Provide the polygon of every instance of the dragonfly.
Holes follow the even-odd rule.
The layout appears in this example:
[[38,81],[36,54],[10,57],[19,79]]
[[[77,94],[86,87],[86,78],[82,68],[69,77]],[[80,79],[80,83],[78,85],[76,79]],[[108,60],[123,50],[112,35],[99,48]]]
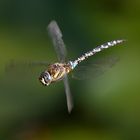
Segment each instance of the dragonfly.
[[71,60],[67,62],[66,61],[67,52],[66,49],[64,42],[62,38],[62,33],[56,21],[54,21],[54,20],[50,22],[47,28],[49,34],[56,52],[58,58],[58,62],[54,63],[49,65],[47,69],[41,73],[39,77],[39,81],[45,86],[48,86],[53,83],[63,80],[64,84],[65,91],[67,104],[68,111],[70,114],[73,108],[73,101],[69,85],[68,77],[67,75],[77,67],[83,61],[101,51],[117,45],[124,42],[125,40],[123,39],[113,40],[98,46],[90,51],[87,52],[82,55],[76,59],[75,60]]

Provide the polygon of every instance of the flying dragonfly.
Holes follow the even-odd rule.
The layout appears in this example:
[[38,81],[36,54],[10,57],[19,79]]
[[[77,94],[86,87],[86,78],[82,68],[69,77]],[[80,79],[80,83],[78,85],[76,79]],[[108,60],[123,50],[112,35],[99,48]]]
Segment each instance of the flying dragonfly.
[[66,62],[66,54],[67,56],[66,48],[64,42],[62,38],[62,33],[56,21],[51,21],[47,28],[50,36],[52,40],[53,44],[54,47],[57,54],[58,60],[58,62],[54,63],[49,65],[47,69],[40,74],[39,80],[43,85],[48,86],[52,83],[62,80],[63,80],[65,89],[67,104],[69,114],[72,111],[73,107],[73,103],[72,96],[70,90],[67,74],[68,74],[76,68],[81,62],[85,60],[89,57],[94,55],[99,52],[103,50],[117,45],[125,41],[124,39],[115,40],[105,43],[85,53],[81,56],[74,60],[73,60]]

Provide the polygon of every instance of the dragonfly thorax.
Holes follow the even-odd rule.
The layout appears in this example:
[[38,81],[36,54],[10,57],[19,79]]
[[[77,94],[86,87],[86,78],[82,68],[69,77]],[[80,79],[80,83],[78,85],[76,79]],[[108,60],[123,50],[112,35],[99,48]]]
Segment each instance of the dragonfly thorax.
[[63,79],[64,75],[69,73],[72,69],[70,65],[65,63],[56,63],[49,65],[48,69],[41,73],[41,74],[39,78],[39,80],[43,85],[47,85],[47,87],[50,83],[58,81]]

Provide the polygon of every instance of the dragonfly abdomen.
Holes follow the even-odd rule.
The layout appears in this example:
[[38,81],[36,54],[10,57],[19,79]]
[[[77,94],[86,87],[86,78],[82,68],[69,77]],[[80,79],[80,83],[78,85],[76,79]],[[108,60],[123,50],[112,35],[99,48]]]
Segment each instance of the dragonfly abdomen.
[[111,41],[101,45],[88,52],[87,52],[83,55],[74,61],[70,61],[69,63],[71,64],[72,69],[74,69],[78,64],[86,59],[91,56],[97,53],[98,52],[99,52],[103,50],[111,47],[121,43],[125,41],[123,40],[113,40],[115,41]]

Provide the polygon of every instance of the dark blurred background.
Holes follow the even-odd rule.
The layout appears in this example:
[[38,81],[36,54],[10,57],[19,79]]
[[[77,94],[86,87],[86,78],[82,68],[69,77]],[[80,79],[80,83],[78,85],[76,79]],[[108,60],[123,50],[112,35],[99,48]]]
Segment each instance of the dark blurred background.
[[[78,0],[74,1],[56,0],[1,0],[0,3],[0,140],[7,140],[81,140],[140,140],[140,134],[140,80],[140,36],[140,0],[93,0],[82,1]],[[23,66],[18,67],[18,72],[15,67],[9,67],[10,62],[22,62],[43,61],[56,62],[57,60],[55,52],[50,39],[47,34],[46,27],[52,19],[57,21],[63,33],[63,38],[67,47],[68,53],[68,58],[73,60],[79,56],[84,52],[88,51],[100,44],[115,39],[127,39],[127,42],[99,53],[85,62],[103,58],[110,55],[119,57],[119,62],[105,73],[99,77],[88,80],[76,80],[69,77],[71,90],[74,101],[74,109],[69,116],[67,110],[63,82],[59,82],[44,88],[38,81],[38,77],[44,68],[40,67],[29,67]]]

